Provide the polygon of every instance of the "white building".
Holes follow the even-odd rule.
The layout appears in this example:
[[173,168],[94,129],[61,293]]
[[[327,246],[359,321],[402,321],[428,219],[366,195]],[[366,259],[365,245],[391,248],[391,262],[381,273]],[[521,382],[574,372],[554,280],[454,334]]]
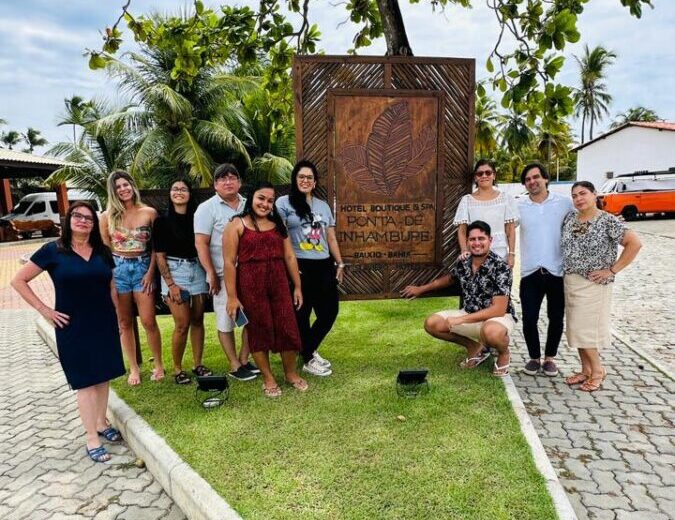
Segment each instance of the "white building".
[[577,154],[577,180],[586,180],[592,182],[599,189],[606,180],[620,175],[646,171],[666,171],[675,167],[675,122],[629,122],[573,149]]

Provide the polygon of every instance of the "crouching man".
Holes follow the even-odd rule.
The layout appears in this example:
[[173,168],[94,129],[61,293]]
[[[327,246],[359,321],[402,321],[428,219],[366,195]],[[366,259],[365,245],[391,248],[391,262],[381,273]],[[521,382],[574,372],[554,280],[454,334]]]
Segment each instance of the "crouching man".
[[489,249],[492,242],[490,225],[482,221],[474,221],[467,227],[467,239],[470,256],[465,259],[459,259],[450,270],[450,273],[422,286],[408,286],[401,293],[403,297],[414,298],[427,292],[447,287],[456,281],[460,284],[464,300],[463,309],[440,311],[428,317],[425,322],[425,331],[436,338],[464,346],[467,350],[467,357],[460,365],[465,368],[475,368],[489,357],[489,351],[483,347],[491,347],[497,349],[498,355],[493,372],[493,376],[502,377],[508,374],[510,361],[509,343],[511,333],[515,325],[515,312],[510,300],[512,272],[507,263]]

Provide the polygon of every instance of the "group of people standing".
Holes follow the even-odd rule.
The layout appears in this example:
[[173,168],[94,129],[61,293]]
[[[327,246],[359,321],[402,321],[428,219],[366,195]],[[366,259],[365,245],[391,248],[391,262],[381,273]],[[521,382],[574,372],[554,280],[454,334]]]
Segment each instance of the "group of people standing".
[[[277,199],[273,185],[263,182],[255,185],[246,199],[240,194],[241,178],[235,166],[223,163],[214,170],[214,195],[197,207],[189,180],[179,178],[170,185],[168,211],[163,215],[143,203],[134,179],[125,171],[114,171],[107,180],[108,206],[100,218],[87,202],[72,203],[65,217],[61,239],[43,245],[13,278],[12,286],[55,327],[59,358],[68,382],[77,393],[79,411],[86,433],[86,452],[92,460],[103,463],[111,459],[99,437],[115,443],[122,435],[106,421],[109,381],[124,374],[123,350],[129,366],[128,384],[134,386],[142,383],[133,326],[135,304],[153,356],[152,381],[164,379],[160,331],[155,317],[154,284],[156,268],[161,274],[161,293],[173,316],[172,357],[175,384],[190,384],[191,378],[182,366],[188,335],[192,345],[194,375],[203,376],[213,373],[202,362],[204,346],[204,312],[207,293],[212,295],[219,340],[230,364],[230,377],[247,382],[262,374],[264,395],[271,398],[282,395],[269,364],[269,352],[281,354],[285,383],[299,391],[307,391],[308,384],[296,371],[296,356],[302,353],[302,371],[318,376],[332,375],[331,363],[318,354],[318,348],[334,324],[338,313],[338,283],[342,280],[344,266],[334,231],[335,221],[328,204],[316,196],[318,173],[311,161],[299,161],[293,169],[290,195]],[[55,308],[48,307],[30,288],[29,282],[46,270],[55,284]],[[237,355],[233,330],[237,324],[244,325],[241,348]]]
[[[461,366],[474,369],[490,356],[489,346],[498,351],[493,373],[500,378],[508,374],[510,363],[509,345],[516,317],[510,298],[515,254],[515,228],[520,224],[521,268],[520,295],[524,336],[530,358],[522,372],[533,376],[541,372],[552,378],[560,373],[555,361],[566,315],[566,333],[569,346],[578,350],[582,370],[564,379],[568,385],[579,385],[580,390],[590,392],[600,389],[606,376],[598,351],[610,346],[610,319],[613,278],[634,260],[641,246],[639,238],[616,217],[599,209],[595,187],[588,181],[578,181],[572,185],[570,198],[548,191],[549,176],[543,165],[536,163],[527,164],[521,173],[521,181],[528,193],[517,202],[512,197],[494,188],[496,176],[494,164],[484,159],[475,163],[474,178],[477,190],[461,199],[455,218],[461,254],[449,273],[423,286],[408,286],[401,292],[404,297],[412,298],[457,282],[462,286],[463,309],[437,312],[426,319],[425,330],[433,336],[465,346],[468,354]],[[545,296],[547,301],[548,328],[543,359],[538,328],[539,314]],[[624,247],[618,256],[618,245]]]
[[[212,295],[219,340],[230,365],[229,376],[246,382],[262,375],[264,396],[275,398],[283,393],[270,367],[269,352],[281,354],[285,382],[302,393],[309,387],[296,370],[297,353],[302,355],[302,371],[317,376],[331,376],[332,364],[317,352],[338,314],[338,283],[343,280],[344,267],[334,228],[335,220],[329,204],[317,197],[318,170],[311,162],[302,160],[293,168],[289,195],[277,198],[271,183],[256,183],[246,198],[240,194],[241,178],[235,166],[223,163],[214,170],[214,195],[197,207],[189,181],[179,178],[170,185],[168,211],[163,215],[143,204],[133,178],[124,171],[113,172],[108,179],[108,206],[99,219],[92,205],[76,201],[68,210],[60,239],[43,245],[13,279],[12,286],[55,327],[59,356],[69,385],[77,391],[78,408],[86,433],[86,452],[93,461],[106,462],[110,456],[99,440],[120,441],[121,435],[106,419],[109,381],[125,373],[122,348],[129,364],[128,385],[142,383],[133,326],[135,304],[153,356],[152,381],[165,378],[160,333],[155,317],[154,290],[155,268],[162,274],[160,291],[173,316],[172,357],[175,384],[190,384],[191,376],[182,368],[188,335],[192,344],[193,376],[212,374],[203,363],[206,294]],[[557,376],[556,357],[565,315],[568,344],[579,351],[581,370],[565,379],[588,393],[600,389],[606,374],[598,352],[610,343],[609,322],[613,278],[633,261],[641,246],[638,237],[617,218],[598,209],[595,187],[584,180],[572,184],[571,199],[549,192],[546,168],[536,162],[525,166],[520,179],[529,194],[518,201],[497,189],[494,163],[480,159],[473,170],[477,190],[461,198],[455,218],[461,254],[447,274],[423,286],[407,286],[401,294],[410,299],[458,281],[463,291],[463,309],[441,311],[426,318],[425,329],[432,336],[464,346],[468,355],[460,366],[472,370],[490,357],[490,347],[497,351],[493,374],[501,378],[509,373],[511,337],[517,318],[510,296],[516,252],[516,227],[520,224],[521,268],[520,294],[524,335],[530,359],[522,370],[527,374]],[[55,284],[55,308],[48,307],[31,289],[28,282],[46,270]],[[543,359],[537,325],[544,296],[547,300],[548,330]],[[233,329],[244,324],[241,348],[237,354]]]

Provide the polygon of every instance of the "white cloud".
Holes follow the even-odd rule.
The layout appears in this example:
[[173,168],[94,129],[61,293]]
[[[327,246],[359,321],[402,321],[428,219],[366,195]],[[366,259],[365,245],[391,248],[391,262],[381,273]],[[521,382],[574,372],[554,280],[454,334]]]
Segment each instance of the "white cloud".
[[[101,45],[99,31],[118,17],[124,0],[97,2],[89,0],[25,0],[21,2],[6,2],[0,22],[0,117],[9,120],[12,127],[23,128],[29,125],[42,129],[51,141],[67,138],[68,132],[54,125],[62,107],[64,98],[76,94],[85,96],[110,95],[115,91],[103,72],[90,72],[82,52],[86,47],[97,48]],[[675,24],[675,0],[658,1],[654,10],[646,8],[642,20],[634,19],[618,0],[591,0],[579,22],[583,39],[580,43],[569,47],[567,63],[559,79],[569,84],[576,83],[577,71],[570,54],[581,54],[584,42],[591,46],[602,44],[616,51],[619,56],[608,75],[607,84],[614,99],[611,115],[639,103],[652,108],[664,117],[675,121],[675,107],[672,102],[672,92],[675,88],[675,55],[670,44],[672,28]],[[479,78],[486,76],[485,61],[497,38],[497,24],[482,0],[474,0],[474,10],[450,5],[445,12],[432,13],[429,0],[412,5],[406,0],[400,0],[410,42],[416,56],[472,57],[476,59],[476,73]],[[347,18],[346,10],[334,0],[311,0],[312,21],[318,23],[323,35],[320,47],[330,54],[347,54],[357,29],[351,22],[338,25]],[[132,6],[135,12],[149,13],[155,11],[175,13],[190,3],[184,0],[134,0]],[[382,40],[359,52],[363,54],[382,55],[386,50]],[[233,4],[230,0],[206,0],[206,4],[216,9],[222,4]],[[258,0],[245,0],[237,2],[256,7]],[[126,45],[132,44],[128,35]]]

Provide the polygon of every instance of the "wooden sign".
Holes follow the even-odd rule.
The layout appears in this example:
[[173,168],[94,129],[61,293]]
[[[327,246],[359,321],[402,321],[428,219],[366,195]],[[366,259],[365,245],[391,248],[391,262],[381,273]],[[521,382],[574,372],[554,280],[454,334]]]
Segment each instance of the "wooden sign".
[[336,232],[346,266],[343,282],[338,287],[343,299],[393,298],[407,285],[423,285],[443,274],[459,254],[453,217],[460,199],[471,190],[472,178],[475,75],[475,63],[472,59],[395,56],[350,56],[298,55],[294,57],[293,78],[295,106],[296,158],[314,161],[319,173],[319,195],[329,201],[337,220]]
[[333,158],[331,176],[335,177],[336,228],[342,256],[346,262],[364,264],[432,264],[438,262],[440,252],[439,233],[439,173],[442,169],[438,140],[443,134],[443,97],[440,92],[395,90],[340,90],[328,92],[328,108],[332,126],[328,131],[329,147]]

